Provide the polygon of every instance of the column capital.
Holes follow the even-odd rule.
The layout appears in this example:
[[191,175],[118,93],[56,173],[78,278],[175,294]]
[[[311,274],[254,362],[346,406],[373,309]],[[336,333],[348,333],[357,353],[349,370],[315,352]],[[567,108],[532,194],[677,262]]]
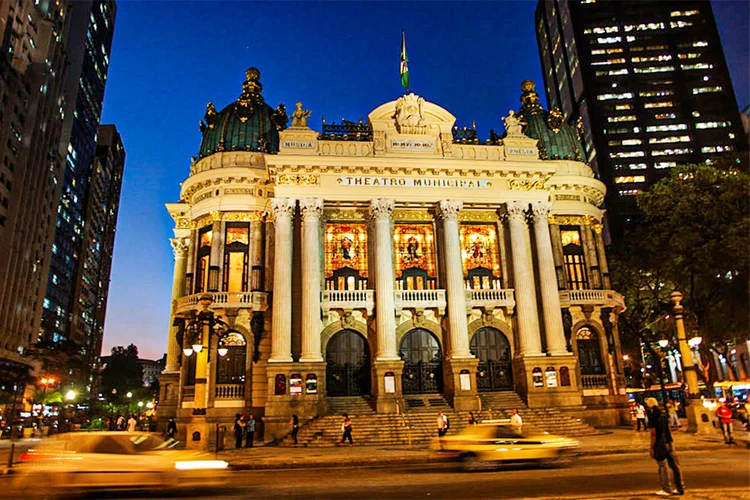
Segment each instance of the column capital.
[[506,203],[508,218],[511,220],[520,220],[525,223],[529,204],[528,202],[518,201],[510,201]]
[[457,221],[459,213],[463,206],[463,202],[459,200],[440,200],[438,208],[438,212],[440,217],[445,220],[450,220]]
[[386,219],[390,221],[395,204],[395,200],[384,198],[378,198],[371,201],[369,212],[370,218],[374,220],[381,219]]
[[532,203],[532,211],[535,222],[547,223],[552,210],[552,203],[548,201],[539,201]]
[[307,220],[310,218],[314,218],[319,219],[323,214],[324,202],[322,198],[300,198],[299,201],[301,211],[304,219]]
[[186,237],[179,238],[170,238],[170,242],[173,249],[174,254],[175,258],[186,258],[190,247],[190,238]]
[[272,209],[273,213],[275,219],[282,217],[286,217],[290,218],[293,217],[296,204],[296,200],[291,198],[271,198],[272,205]]

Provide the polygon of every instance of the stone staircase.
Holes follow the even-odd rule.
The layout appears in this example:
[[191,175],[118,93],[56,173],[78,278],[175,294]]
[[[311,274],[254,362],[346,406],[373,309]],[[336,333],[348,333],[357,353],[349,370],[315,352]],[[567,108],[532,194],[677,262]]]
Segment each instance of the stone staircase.
[[[382,446],[399,445],[424,445],[437,436],[437,414],[440,409],[449,418],[450,424],[449,434],[455,434],[468,426],[468,412],[456,412],[440,394],[405,396],[402,405],[402,412],[398,414],[379,414],[375,412],[368,397],[344,397],[327,399],[329,414],[302,423],[298,436],[298,446],[322,447],[336,446],[341,438],[342,413],[347,413],[352,421],[353,438],[356,445]],[[512,408],[517,408],[524,421],[544,429],[551,433],[567,436],[578,436],[600,434],[596,429],[555,409],[529,409],[514,391],[481,394],[482,411],[473,413],[480,420],[510,418]],[[289,434],[280,442],[280,446],[293,446],[293,440]]]

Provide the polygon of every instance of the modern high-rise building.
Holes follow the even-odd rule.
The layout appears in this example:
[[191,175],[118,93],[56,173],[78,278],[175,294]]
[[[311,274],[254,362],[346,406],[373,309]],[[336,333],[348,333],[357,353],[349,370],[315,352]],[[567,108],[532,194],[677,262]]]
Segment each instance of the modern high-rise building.
[[[60,190],[66,142],[64,126],[66,117],[65,104],[69,50],[70,3],[50,0],[19,0],[0,2],[0,359],[4,364],[23,363],[22,354],[36,339],[39,328]],[[0,380],[0,390],[10,390],[6,380]]]
[[669,169],[679,164],[702,162],[721,154],[747,148],[735,96],[711,6],[708,1],[658,1],[540,0],[536,12],[536,30],[549,109],[558,108],[569,124],[581,122],[579,126],[587,160],[608,187],[606,206],[612,235],[616,238],[637,215],[636,195],[666,175]]
[[[69,340],[81,345],[85,357],[92,358],[99,355],[104,316],[104,309],[110,264],[111,254],[110,233],[114,232],[124,156],[120,139],[113,127],[99,128],[115,23],[116,7],[112,0],[75,3],[71,24],[82,27],[76,32],[83,35],[73,51],[79,60],[76,92],[72,99],[75,103],[63,179],[42,321],[43,337],[51,341]],[[106,136],[105,142],[97,141],[97,132]],[[100,148],[104,157],[97,159]],[[101,275],[106,268],[106,276]]]

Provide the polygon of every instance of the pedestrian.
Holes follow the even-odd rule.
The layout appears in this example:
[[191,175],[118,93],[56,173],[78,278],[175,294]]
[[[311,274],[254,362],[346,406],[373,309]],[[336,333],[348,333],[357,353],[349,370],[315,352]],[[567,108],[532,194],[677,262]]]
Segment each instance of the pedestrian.
[[[644,401],[649,411],[650,445],[650,456],[658,463],[658,473],[661,489],[655,493],[659,496],[684,495],[684,485],[678,458],[675,452],[669,424],[666,416],[658,406],[658,401],[651,396]],[[675,489],[671,487],[669,471],[667,466],[672,472]]]
[[134,415],[132,414],[131,413],[130,417],[127,422],[127,432],[135,432],[136,428],[137,422]]
[[732,411],[728,401],[725,401],[723,405],[716,410],[716,416],[718,416],[725,443],[728,444],[735,444],[732,431]]
[[177,428],[176,423],[174,417],[170,417],[168,424],[167,423],[166,434],[168,439],[176,439],[177,432]]
[[448,417],[443,414],[442,410],[438,410],[437,425],[438,437],[441,438],[446,434],[449,428],[449,422]]
[[290,421],[290,425],[292,429],[292,435],[295,446],[296,444],[297,446],[298,442],[297,436],[299,431],[299,420],[297,415],[293,414],[291,419]]
[[667,404],[667,411],[670,425],[673,429],[681,427],[681,426],[677,412],[677,407],[675,403],[674,399],[670,399]]
[[637,406],[635,407],[635,411],[637,426],[636,430],[639,432],[642,425],[644,431],[648,430],[646,419],[647,414],[645,408],[642,403],[637,403]]
[[468,424],[471,426],[475,426],[477,423],[477,421],[473,413],[474,412],[469,412],[468,419]]
[[253,447],[253,442],[255,430],[255,421],[254,417],[251,413],[246,421],[245,428],[245,439],[246,437],[245,446],[246,448]]
[[519,413],[517,408],[512,408],[512,415],[510,420],[511,426],[515,431],[520,431],[523,425],[523,421]]
[[242,444],[245,424],[244,423],[244,418],[241,414],[237,413],[235,416],[235,421],[233,429],[235,436],[235,448],[237,449],[242,448]]
[[124,416],[120,415],[118,415],[116,421],[116,425],[115,423],[116,429],[114,430],[124,430],[126,426],[126,422]]
[[113,420],[111,417],[107,417],[106,422],[105,420],[104,428],[107,430],[113,430]]
[[338,445],[342,446],[348,438],[349,446],[353,446],[352,431],[352,426],[351,421],[347,413],[342,414],[343,420],[341,429],[343,434],[342,435],[341,441]]

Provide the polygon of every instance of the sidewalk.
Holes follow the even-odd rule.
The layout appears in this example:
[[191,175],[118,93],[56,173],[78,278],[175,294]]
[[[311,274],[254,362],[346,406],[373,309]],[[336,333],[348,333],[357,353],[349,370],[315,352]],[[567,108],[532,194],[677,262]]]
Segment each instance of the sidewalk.
[[[251,449],[230,449],[218,453],[218,458],[228,461],[233,469],[319,468],[324,467],[340,467],[421,464],[440,462],[444,460],[439,457],[424,444],[411,447],[404,446],[372,447],[368,446],[340,447],[300,447],[256,446]],[[650,442],[650,432],[638,432],[625,428],[606,429],[607,434],[579,437],[580,456],[591,456],[630,453],[642,453],[647,456]],[[720,449],[726,447],[719,433],[709,436],[697,436],[681,431],[674,431],[675,451],[704,451]],[[739,447],[747,447],[747,435],[734,434]],[[354,436],[356,444],[356,430]]]
[[[750,493],[746,489],[728,488],[726,489],[710,489],[688,490],[684,496],[673,498],[679,498],[685,500],[746,500],[750,499]],[[551,500],[648,500],[656,498],[653,491],[644,491],[635,493],[608,495],[583,496],[578,495],[574,496],[536,497],[517,499],[520,500]]]

